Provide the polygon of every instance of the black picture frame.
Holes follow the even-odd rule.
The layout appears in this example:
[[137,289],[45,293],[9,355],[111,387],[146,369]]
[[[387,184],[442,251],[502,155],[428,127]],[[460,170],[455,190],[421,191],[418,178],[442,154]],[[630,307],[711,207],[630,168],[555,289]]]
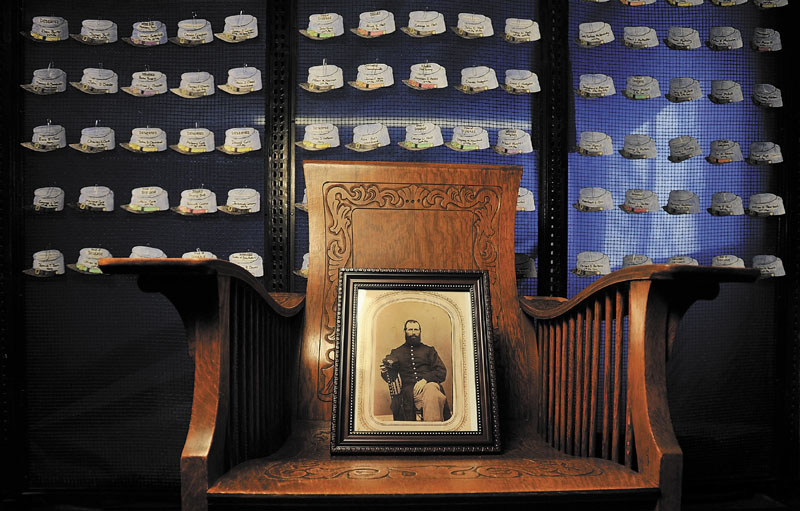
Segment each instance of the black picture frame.
[[[359,269],[342,268],[339,272],[331,445],[331,454],[416,453],[495,453],[501,450],[494,361],[488,272],[479,270]],[[407,383],[413,381],[414,387],[403,383],[404,375]]]

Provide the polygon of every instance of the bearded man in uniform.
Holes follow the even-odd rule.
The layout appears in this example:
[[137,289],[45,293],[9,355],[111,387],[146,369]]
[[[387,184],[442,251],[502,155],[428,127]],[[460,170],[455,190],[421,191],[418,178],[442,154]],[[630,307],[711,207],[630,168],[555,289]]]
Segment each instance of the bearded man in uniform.
[[405,343],[391,350],[381,363],[381,376],[389,385],[393,416],[395,421],[443,421],[449,419],[451,414],[442,385],[446,377],[447,370],[435,348],[421,342],[421,327],[418,321],[409,318],[404,324]]

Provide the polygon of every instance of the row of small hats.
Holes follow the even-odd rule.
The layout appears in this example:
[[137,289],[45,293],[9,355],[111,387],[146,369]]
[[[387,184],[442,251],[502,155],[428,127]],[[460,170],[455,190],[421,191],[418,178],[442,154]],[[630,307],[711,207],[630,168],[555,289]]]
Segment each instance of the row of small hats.
[[[168,38],[166,25],[159,21],[141,21],[133,24],[133,30],[130,37],[123,37],[124,41],[134,46],[143,47],[150,47],[164,44],[168,41],[184,47],[196,46],[213,42],[214,37],[229,43],[236,43],[255,38],[258,34],[257,17],[241,13],[226,17],[223,32],[213,33],[211,23],[207,20],[198,18],[186,19],[179,22],[176,36]],[[118,28],[114,21],[102,19],[86,19],[82,21],[80,33],[69,34],[67,19],[56,16],[35,16],[32,21],[32,26],[29,32],[21,32],[25,37],[40,42],[57,42],[71,38],[87,45],[99,45],[112,43],[118,41]]]
[[[461,83],[454,88],[469,95],[496,89],[500,87],[511,94],[527,94],[539,92],[541,89],[537,75],[530,70],[510,69],[505,71],[505,83],[499,85],[495,70],[486,66],[477,66],[461,69]],[[401,80],[405,85],[416,90],[428,90],[448,88],[448,80],[445,68],[437,63],[427,62],[411,65],[408,79]],[[309,92],[322,93],[342,88],[344,84],[343,70],[338,66],[324,62],[323,64],[309,67],[307,81],[298,85]],[[356,80],[347,82],[351,87],[364,91],[372,91],[394,85],[393,68],[383,63],[359,64]]]
[[[350,28],[351,32],[363,38],[376,38],[393,33],[396,29],[394,14],[385,10],[361,12],[359,16],[359,24],[357,28]],[[410,11],[408,24],[399,29],[412,37],[420,38],[446,33],[446,26],[443,14],[436,11]],[[343,16],[336,13],[319,13],[310,15],[307,27],[299,30],[301,34],[313,40],[327,40],[345,34]],[[462,38],[473,39],[494,36],[494,31],[491,18],[481,14],[469,13],[459,13],[456,27],[451,26],[451,30]],[[502,37],[507,41],[513,43],[529,42],[541,39],[539,24],[531,19],[505,18],[505,27]]]
[[[608,97],[617,94],[613,78],[604,74],[593,73],[580,75],[578,88],[574,91],[580,96],[586,98]],[[675,103],[693,101],[703,97],[700,81],[690,77],[670,78],[669,91],[664,97],[668,100]],[[651,76],[633,75],[626,78],[626,86],[622,94],[629,99],[650,99],[661,96],[659,81]],[[741,84],[732,80],[711,80],[711,91],[707,96],[714,104],[726,104],[744,101]],[[755,84],[752,96],[753,102],[759,106],[774,107],[782,106],[781,90],[770,84]]]
[[[189,128],[181,130],[179,142],[168,147],[181,154],[192,155],[213,152],[215,149],[230,155],[238,155],[260,150],[261,146],[260,136],[257,130],[251,126],[226,129],[224,145],[215,146],[214,133],[206,128]],[[159,128],[133,128],[130,142],[119,144],[128,151],[145,154],[164,151],[168,148],[166,132]],[[68,144],[71,148],[90,154],[113,150],[115,146],[115,132],[112,128],[95,126],[82,129],[79,143]],[[66,132],[63,126],[48,124],[34,128],[31,142],[20,143],[23,147],[38,152],[49,152],[66,147]]]
[[[59,250],[53,249],[42,250],[33,254],[32,267],[22,271],[26,274],[37,277],[51,277],[65,274],[65,268],[89,275],[103,275],[98,263],[100,259],[114,257],[107,249],[96,247],[87,247],[80,250],[77,263],[64,265],[64,256]],[[256,277],[262,277],[264,273],[262,258],[256,253],[248,251],[232,253],[227,260],[244,268]],[[167,258],[166,254],[160,249],[147,246],[134,246],[128,258]],[[204,259],[217,259],[217,256],[210,252],[198,249],[194,251],[184,253],[181,257],[185,259],[199,260]]]
[[[753,0],[753,3],[760,8],[766,9],[788,5],[788,0]],[[681,7],[690,7],[702,5],[705,0],[665,0],[671,5]],[[748,0],[710,0],[713,5],[723,7],[728,7],[746,4]],[[619,0],[623,5],[632,6],[641,6],[654,4],[657,0]],[[610,0],[585,0],[594,3],[604,3]]]
[[[601,252],[591,251],[585,251],[577,254],[576,267],[570,272],[582,277],[611,274],[609,256]],[[774,255],[755,255],[752,260],[752,267],[761,270],[761,277],[776,277],[785,275],[782,260]],[[745,268],[745,262],[737,255],[724,254],[713,257],[711,265],[715,267],[730,267]],[[623,257],[622,268],[641,265],[654,264],[649,256],[638,254],[630,254]],[[699,262],[694,258],[685,255],[670,257],[665,264],[671,264],[699,266]]]
[[[657,157],[657,148],[655,140],[647,135],[641,134],[630,134],[625,136],[623,148],[618,151],[624,157],[628,159],[651,159]],[[585,131],[580,133],[578,152],[583,156],[606,156],[614,153],[612,138],[604,132]],[[709,155],[705,158],[708,163],[722,164],[745,161],[739,143],[728,139],[719,139],[711,142]],[[748,164],[755,165],[777,164],[783,162],[783,158],[780,146],[774,142],[764,141],[750,143],[750,152],[746,160]],[[670,154],[668,158],[672,163],[679,163],[702,154],[698,140],[694,137],[686,135],[673,138],[669,142]]]
[[[422,123],[406,126],[406,139],[397,144],[408,150],[422,150],[444,145],[456,151],[464,152],[490,148],[488,131],[479,126],[458,126],[454,128],[451,140],[444,144],[440,127],[432,123]],[[375,123],[356,126],[353,130],[353,141],[344,147],[359,152],[364,152],[387,146],[391,143],[388,129],[384,124]],[[329,123],[318,123],[305,126],[303,140],[296,142],[297,146],[308,150],[317,151],[340,146],[338,127]],[[533,151],[530,133],[517,129],[502,129],[498,131],[497,144],[491,147],[499,154],[510,155],[529,153]]]
[[[216,194],[207,188],[182,190],[180,205],[172,208],[174,212],[184,215],[196,215],[212,213],[219,211],[229,214],[238,215],[260,212],[260,192],[250,188],[235,188],[228,191],[226,204],[218,206]],[[139,214],[165,211],[169,209],[168,192],[159,186],[132,188],[130,204],[120,206],[127,211]],[[67,204],[76,210],[86,212],[110,212],[114,210],[114,191],[107,187],[95,185],[81,188],[78,202]],[[36,213],[51,213],[63,211],[65,204],[65,191],[59,187],[44,187],[35,189],[33,201],[30,207]]]
[[[214,76],[206,71],[188,72],[182,74],[179,87],[167,89],[167,76],[163,72],[146,70],[133,73],[130,87],[122,87],[123,91],[136,97],[150,97],[169,91],[183,98],[192,99],[213,95],[216,89]],[[73,87],[82,92],[93,95],[114,94],[118,92],[118,76],[113,70],[101,68],[84,68],[80,82],[69,82]],[[232,95],[243,95],[262,89],[262,72],[254,67],[244,66],[229,69],[226,83],[216,87]],[[25,90],[38,95],[50,95],[66,91],[67,78],[65,72],[57,68],[50,67],[35,70],[30,83],[19,85]]]
[[[705,45],[712,50],[719,51],[738,49],[743,47],[741,32],[734,27],[724,26],[715,26],[710,29]],[[615,37],[611,26],[605,22],[580,23],[578,40],[581,45],[587,47],[594,47],[614,41]],[[667,47],[674,50],[690,50],[700,48],[702,44],[699,32],[692,27],[670,26],[664,43]],[[626,26],[623,30],[623,43],[626,47],[634,49],[656,48],[659,44],[658,34],[655,29],[645,26]],[[777,51],[782,49],[780,33],[774,29],[762,27],[755,27],[750,42],[750,46],[753,50],[762,51]]]
[[[637,189],[628,189],[625,193],[625,202],[618,207],[625,212],[632,214],[649,213],[658,211],[662,209],[672,215],[687,214],[695,214],[700,212],[700,201],[697,195],[687,190],[674,190],[670,191],[667,205],[660,207],[658,195],[651,190]],[[746,214],[750,216],[759,217],[779,216],[785,214],[785,208],[781,197],[771,193],[758,193],[750,196],[749,208],[745,209],[741,197],[729,192],[717,192],[712,195],[711,205],[707,210],[712,216],[733,216]],[[580,189],[578,201],[573,206],[578,210],[584,212],[593,212],[606,211],[615,209],[611,192],[601,187],[585,187]]]

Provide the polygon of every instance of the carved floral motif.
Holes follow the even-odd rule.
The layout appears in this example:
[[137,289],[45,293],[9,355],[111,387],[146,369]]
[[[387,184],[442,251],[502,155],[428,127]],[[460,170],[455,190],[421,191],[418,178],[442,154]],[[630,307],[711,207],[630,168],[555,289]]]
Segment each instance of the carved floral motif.
[[[352,256],[352,213],[358,209],[389,209],[467,211],[473,214],[473,258],[476,268],[487,269],[491,286],[497,282],[497,253],[494,238],[498,234],[499,188],[490,186],[445,184],[429,185],[386,183],[332,184],[324,189],[326,237],[325,237],[327,266],[323,292],[323,303],[336,303],[335,295],[339,269],[347,266]],[[322,329],[324,341],[320,348],[318,388],[318,398],[330,402],[333,390],[333,378],[336,311],[329,308],[323,312]],[[494,311],[495,326],[502,315],[499,305]]]

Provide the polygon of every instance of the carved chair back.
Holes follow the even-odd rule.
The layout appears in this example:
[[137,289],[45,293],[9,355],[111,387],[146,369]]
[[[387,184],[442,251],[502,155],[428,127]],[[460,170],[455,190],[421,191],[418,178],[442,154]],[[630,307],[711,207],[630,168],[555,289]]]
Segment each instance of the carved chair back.
[[501,410],[504,402],[514,403],[514,410],[535,410],[533,402],[535,375],[528,369],[537,367],[535,347],[521,345],[519,309],[514,268],[514,227],[516,200],[522,169],[516,166],[410,163],[305,161],[303,165],[309,214],[309,270],[306,297],[305,329],[300,354],[297,417],[303,419],[328,419],[330,415],[333,384],[338,272],[340,268],[485,269],[489,273],[492,316]]

